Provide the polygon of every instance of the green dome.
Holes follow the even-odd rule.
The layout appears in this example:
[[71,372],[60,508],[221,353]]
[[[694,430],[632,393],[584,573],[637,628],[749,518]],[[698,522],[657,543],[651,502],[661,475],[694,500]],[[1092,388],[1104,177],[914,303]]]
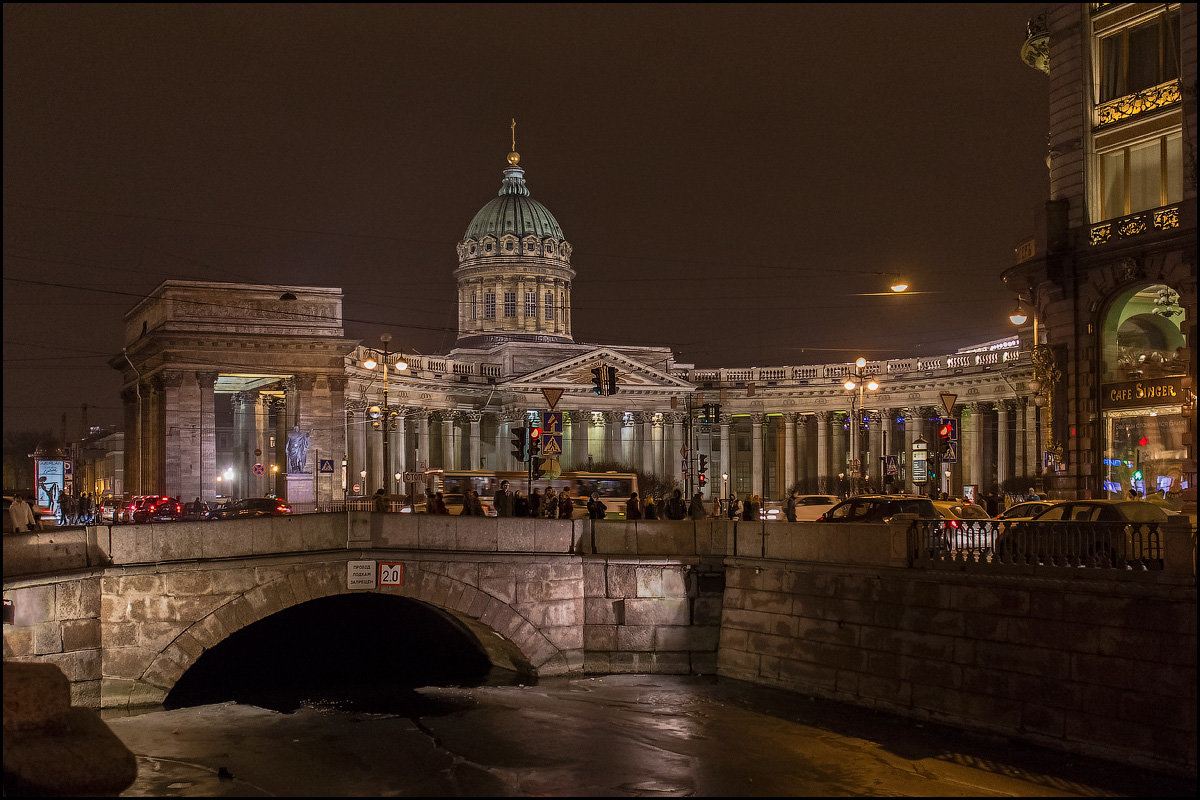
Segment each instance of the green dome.
[[564,239],[562,230],[554,216],[540,203],[532,199],[524,180],[524,170],[516,165],[505,168],[503,182],[497,197],[489,202],[473,217],[461,241],[473,240],[478,241],[488,234],[497,237],[506,234],[512,234],[520,238],[530,234],[543,238]]

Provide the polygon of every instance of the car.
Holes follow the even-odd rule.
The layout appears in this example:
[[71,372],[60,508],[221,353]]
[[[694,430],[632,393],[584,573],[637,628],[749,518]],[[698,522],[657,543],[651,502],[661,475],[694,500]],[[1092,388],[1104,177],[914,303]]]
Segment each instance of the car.
[[140,503],[135,505],[133,516],[133,521],[137,523],[162,522],[170,522],[177,521],[182,518],[182,505],[178,499],[165,495],[150,495],[142,498]]
[[820,515],[816,521],[821,522],[886,522],[898,515],[912,515],[919,519],[928,520],[936,520],[941,519],[930,498],[920,495],[900,495],[866,494],[852,497],[837,504]]
[[1033,500],[1018,503],[997,514],[995,518],[1003,520],[1012,519],[1028,519],[1053,505],[1055,501],[1041,500]]
[[833,506],[839,502],[839,497],[835,495],[823,494],[815,495],[802,495],[797,498],[796,509],[796,521],[815,521]]
[[931,501],[934,507],[945,522],[948,545],[957,550],[972,550],[987,551],[992,548],[995,534],[995,527],[985,522],[991,519],[984,508],[978,504],[960,501]]
[[124,503],[118,499],[109,497],[103,499],[99,505],[98,510],[98,519],[101,524],[114,524],[118,521]]
[[1097,500],[1057,501],[1030,519],[1014,521],[996,535],[995,554],[1002,561],[1050,564],[1061,566],[1104,566],[1121,568],[1134,565],[1153,567],[1161,565],[1162,551],[1161,527],[1168,521],[1168,514],[1160,506],[1140,500]]
[[275,498],[250,498],[231,502],[207,512],[205,519],[210,521],[286,515],[292,513],[292,508],[285,501]]

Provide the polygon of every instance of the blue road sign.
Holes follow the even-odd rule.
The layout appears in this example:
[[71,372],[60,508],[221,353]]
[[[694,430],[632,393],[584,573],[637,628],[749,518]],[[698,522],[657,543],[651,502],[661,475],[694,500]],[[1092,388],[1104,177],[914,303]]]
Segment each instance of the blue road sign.
[[898,455],[887,455],[884,457],[885,461],[885,474],[890,475],[899,475],[899,459]]
[[952,440],[947,442],[947,444],[941,459],[943,463],[953,463],[958,461],[958,440]]
[[319,459],[319,472],[323,474],[332,474],[334,471],[334,463],[332,459]]

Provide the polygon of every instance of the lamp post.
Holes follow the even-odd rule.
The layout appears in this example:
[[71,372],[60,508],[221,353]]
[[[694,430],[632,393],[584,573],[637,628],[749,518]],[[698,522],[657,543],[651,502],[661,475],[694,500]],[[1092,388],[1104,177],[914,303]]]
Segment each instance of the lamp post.
[[[382,406],[371,406],[368,412],[373,420],[372,424],[375,429],[382,429],[383,439],[383,468],[384,484],[391,468],[389,431],[394,424],[397,412],[388,405],[388,380],[390,371],[393,364],[388,347],[392,335],[385,332],[380,337],[383,346],[379,362],[369,356],[362,364],[366,369],[373,370],[379,365],[382,369],[382,393],[383,401]],[[393,363],[397,372],[407,370],[407,364],[401,356]],[[386,490],[391,486],[385,486]]]
[[[880,386],[874,379],[864,382],[864,371],[867,363],[865,358],[860,357],[856,360],[854,377],[846,380],[843,385],[845,389],[851,393],[850,438],[850,450],[852,457],[848,466],[850,473],[852,494],[858,494],[860,487],[861,467],[862,463],[859,439],[860,435],[862,410],[865,390],[876,391]],[[856,387],[858,391],[857,397],[853,394]]]
[[[1036,408],[1046,408],[1042,426],[1043,431],[1042,435],[1043,449],[1058,463],[1062,457],[1062,444],[1055,441],[1053,433],[1053,402],[1054,388],[1062,377],[1050,346],[1040,343],[1038,319],[1036,309],[1033,313],[1033,340],[1030,350],[1030,355],[1034,374],[1028,385]],[[1017,293],[1017,306],[1008,318],[1016,326],[1022,326],[1029,318],[1024,309],[1023,302],[1033,305],[1033,297]],[[1044,472],[1045,465],[1039,457],[1037,471]]]

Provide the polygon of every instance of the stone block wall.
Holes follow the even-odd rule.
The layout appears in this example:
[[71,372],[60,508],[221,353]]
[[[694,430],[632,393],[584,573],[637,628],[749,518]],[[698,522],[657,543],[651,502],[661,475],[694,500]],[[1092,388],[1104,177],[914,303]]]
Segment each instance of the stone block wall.
[[70,681],[72,705],[93,707],[99,705],[102,663],[100,614],[101,576],[97,573],[63,579],[29,580],[6,584],[5,597],[14,603],[14,622],[4,629],[4,657],[5,661],[50,663],[59,667]]
[[1194,775],[1196,767],[1196,598],[1194,580],[1182,584],[973,575],[932,570],[789,562],[758,558],[729,559],[718,658],[718,674],[966,728],[988,731],[1038,744],[1153,769]]

